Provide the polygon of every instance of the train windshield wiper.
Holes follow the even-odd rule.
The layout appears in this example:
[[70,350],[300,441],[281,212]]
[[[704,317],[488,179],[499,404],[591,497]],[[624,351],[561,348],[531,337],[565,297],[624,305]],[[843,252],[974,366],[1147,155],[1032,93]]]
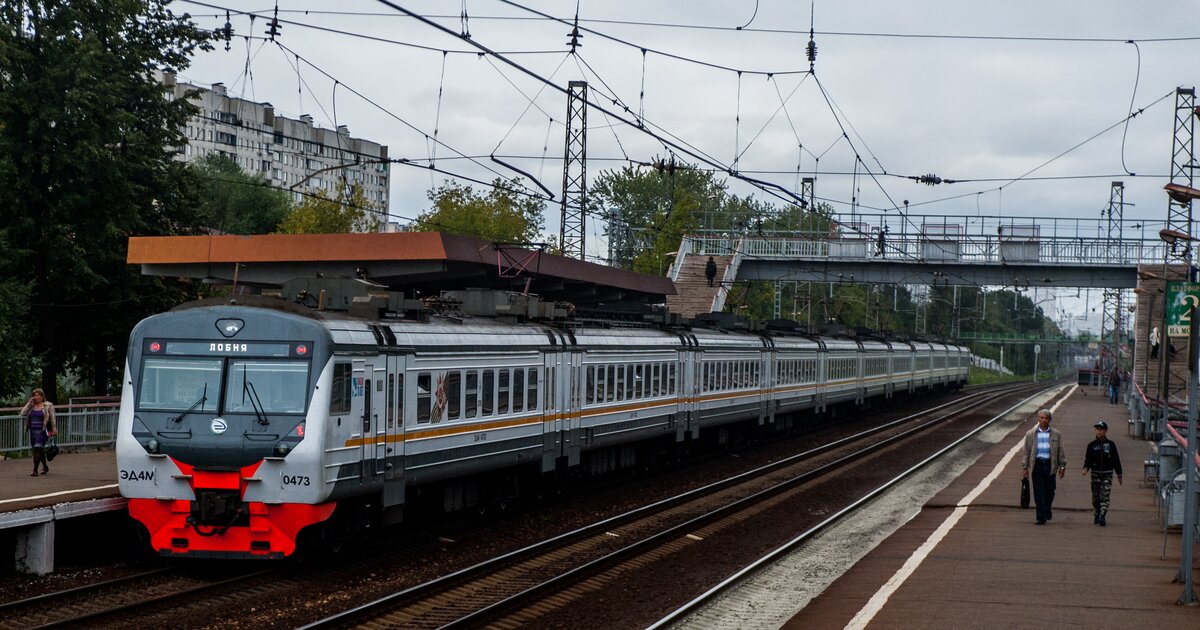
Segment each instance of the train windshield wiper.
[[186,410],[171,420],[177,423],[181,422],[183,418],[194,411],[205,403],[207,399],[206,395],[207,389],[207,382],[206,382],[200,398],[195,402]]
[[249,391],[249,399],[260,424],[265,426],[269,424],[269,420],[266,416],[262,408],[261,403],[252,382],[244,379],[243,394]]

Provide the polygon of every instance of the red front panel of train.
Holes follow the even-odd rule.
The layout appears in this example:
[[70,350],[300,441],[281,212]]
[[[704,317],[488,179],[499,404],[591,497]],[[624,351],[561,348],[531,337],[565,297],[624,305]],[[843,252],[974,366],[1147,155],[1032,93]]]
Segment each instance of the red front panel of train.
[[128,503],[130,515],[148,528],[151,547],[163,555],[208,557],[282,558],[295,552],[297,536],[304,527],[324,521],[330,517],[337,505],[333,502],[315,505],[305,504],[267,504],[259,502],[242,503],[246,485],[252,480],[258,463],[235,472],[196,471],[181,462],[175,461],[182,473],[188,476],[197,500],[159,499],[130,499]]

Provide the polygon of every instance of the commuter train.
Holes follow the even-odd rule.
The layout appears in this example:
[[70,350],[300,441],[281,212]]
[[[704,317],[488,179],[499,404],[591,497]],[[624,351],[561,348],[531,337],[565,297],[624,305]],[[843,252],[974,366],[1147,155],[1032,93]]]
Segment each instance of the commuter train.
[[176,557],[281,558],[293,554],[301,535],[324,536],[397,520],[406,504],[421,499],[451,510],[513,497],[525,481],[609,471],[633,465],[641,457],[685,446],[703,437],[722,439],[738,428],[788,424],[801,411],[931,389],[961,387],[967,379],[968,349],[943,343],[808,336],[797,332],[730,330],[692,326],[590,322],[578,316],[553,317],[555,306],[524,296],[499,293],[504,317],[404,312],[401,302],[367,298],[369,309],[331,310],[324,290],[316,308],[279,298],[201,300],[143,320],[131,333],[117,440],[118,483],[132,517],[147,527],[151,547],[161,555]]

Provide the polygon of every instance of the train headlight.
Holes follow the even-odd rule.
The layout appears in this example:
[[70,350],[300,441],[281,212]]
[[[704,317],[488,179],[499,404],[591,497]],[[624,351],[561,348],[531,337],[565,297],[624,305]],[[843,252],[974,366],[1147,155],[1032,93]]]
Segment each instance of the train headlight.
[[289,445],[281,443],[275,446],[274,452],[277,457],[286,457],[286,456],[290,450]]
[[146,443],[147,450],[151,453],[157,453],[159,449],[159,443],[156,438],[152,438]]

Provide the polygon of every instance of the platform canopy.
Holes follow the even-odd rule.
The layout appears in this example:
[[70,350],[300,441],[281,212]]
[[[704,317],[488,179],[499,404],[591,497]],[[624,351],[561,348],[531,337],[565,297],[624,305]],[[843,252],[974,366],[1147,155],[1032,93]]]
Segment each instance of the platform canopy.
[[430,232],[404,233],[129,237],[127,263],[141,265],[143,275],[190,278],[221,284],[236,283],[247,286],[276,287],[293,278],[332,277],[364,277],[401,292],[434,295],[444,289],[491,288],[534,293],[546,299],[563,300],[582,305],[627,301],[656,304],[677,293],[671,280],[552,255],[539,251],[466,237]]

